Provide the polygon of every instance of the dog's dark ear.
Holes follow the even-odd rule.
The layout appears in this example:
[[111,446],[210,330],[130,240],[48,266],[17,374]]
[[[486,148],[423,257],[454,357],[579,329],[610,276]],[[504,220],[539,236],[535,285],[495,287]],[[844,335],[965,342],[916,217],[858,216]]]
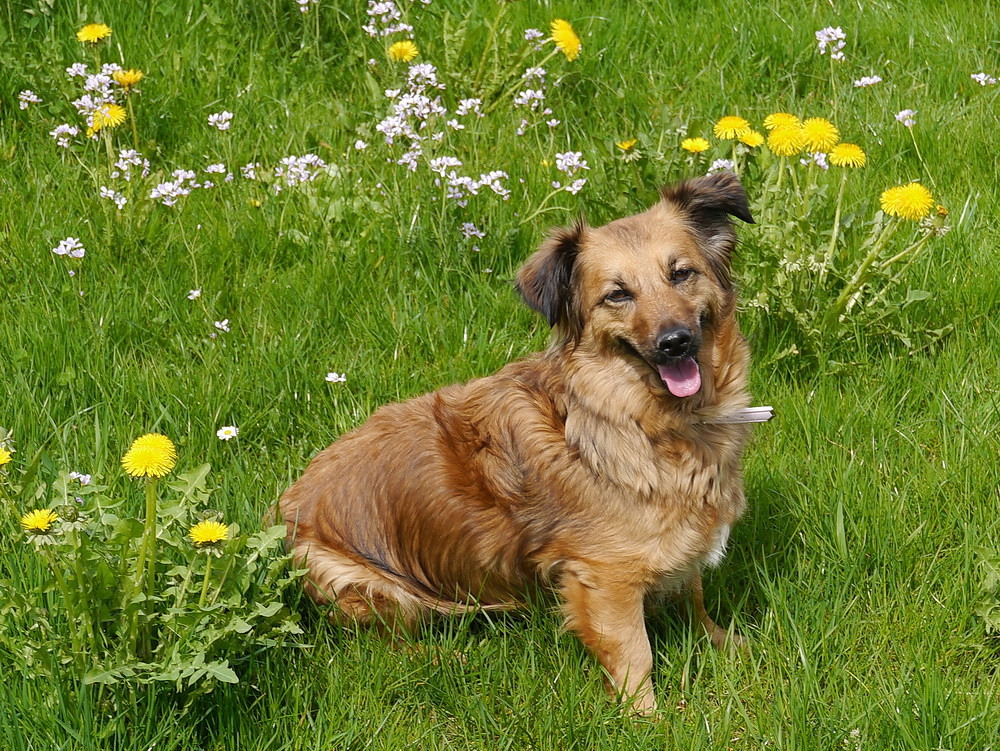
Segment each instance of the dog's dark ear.
[[517,275],[516,286],[528,306],[542,314],[551,327],[572,319],[571,300],[571,282],[573,269],[586,224],[581,220],[574,227],[554,229],[540,247],[524,264]]
[[743,187],[736,175],[728,171],[721,171],[710,175],[689,180],[661,190],[663,200],[677,207],[688,215],[693,229],[698,233],[706,253],[721,283],[727,288],[731,286],[730,271],[731,256],[736,242],[736,235],[729,216],[735,216],[747,223],[754,223]]

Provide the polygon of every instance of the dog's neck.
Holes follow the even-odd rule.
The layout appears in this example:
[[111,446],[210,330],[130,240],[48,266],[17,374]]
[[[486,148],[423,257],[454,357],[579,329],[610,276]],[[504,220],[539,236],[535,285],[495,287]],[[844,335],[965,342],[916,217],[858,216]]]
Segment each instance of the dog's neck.
[[749,396],[746,389],[749,360],[748,347],[734,322],[717,330],[704,341],[698,360],[702,371],[702,388],[699,393],[683,399],[670,395],[655,371],[643,361],[608,353],[606,348],[562,345],[546,353],[567,376],[568,392],[562,406],[566,414],[566,441],[596,474],[626,489],[644,495],[659,486],[660,449],[667,437],[684,437],[694,442],[717,439],[716,433],[732,434],[732,442],[737,451],[743,442],[746,426],[705,426],[702,420],[749,406]]

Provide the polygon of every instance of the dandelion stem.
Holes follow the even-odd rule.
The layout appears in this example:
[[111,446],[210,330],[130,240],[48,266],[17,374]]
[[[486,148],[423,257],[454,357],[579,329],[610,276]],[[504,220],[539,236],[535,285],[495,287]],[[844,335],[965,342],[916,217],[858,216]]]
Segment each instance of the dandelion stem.
[[66,612],[69,623],[72,653],[74,662],[82,677],[85,667],[83,663],[84,651],[81,644],[80,629],[78,622],[73,594],[67,585],[57,560],[52,556],[46,554],[42,556],[51,568],[59,591],[65,604]]
[[851,279],[844,287],[834,304],[828,311],[822,324],[825,329],[830,330],[835,326],[842,314],[850,310],[857,299],[857,295],[870,276],[869,270],[880,252],[898,227],[900,222],[899,218],[894,218],[887,225],[878,239],[873,244],[869,253],[855,272]]
[[213,557],[211,552],[206,554],[206,563],[201,593],[198,604],[199,609],[204,607],[210,582],[210,577],[212,558]]
[[835,214],[833,227],[831,235],[831,240],[825,256],[823,264],[819,274],[819,283],[822,283],[832,263],[839,233],[842,210],[842,204],[845,193],[847,181],[847,169],[842,171],[842,177],[836,202]]
[[888,259],[880,263],[878,268],[882,271],[886,269],[908,255],[909,253],[913,252],[915,257],[919,250],[934,233],[929,231],[920,238],[905,249]]
[[147,481],[146,488],[146,527],[144,533],[145,537],[148,541],[146,589],[147,596],[151,597],[155,591],[156,555],[157,517],[156,479],[152,478]]
[[137,132],[137,128],[132,95],[131,91],[126,91],[126,99],[133,138],[133,148],[137,151],[139,151],[139,144]]

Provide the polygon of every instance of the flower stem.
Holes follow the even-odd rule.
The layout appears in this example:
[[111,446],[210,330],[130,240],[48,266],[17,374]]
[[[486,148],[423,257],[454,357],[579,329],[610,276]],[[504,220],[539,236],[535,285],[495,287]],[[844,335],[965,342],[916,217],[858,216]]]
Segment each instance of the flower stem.
[[837,322],[842,314],[850,310],[857,298],[857,294],[870,277],[869,270],[880,252],[898,227],[900,222],[899,218],[894,218],[888,224],[850,280],[845,286],[834,304],[829,310],[823,321],[823,327],[829,331]]
[[199,599],[198,606],[200,608],[204,607],[206,601],[210,580],[212,556],[210,551],[206,556],[206,563],[201,594]]
[[127,103],[133,138],[133,148],[137,151],[139,151],[139,144],[137,132],[137,128],[132,95],[131,90],[126,93],[126,103]]
[[144,537],[148,546],[147,559],[147,574],[145,584],[146,593],[149,598],[155,593],[156,554],[157,520],[157,506],[156,489],[157,481],[154,477],[146,481],[146,526],[144,532]]
[[822,283],[832,263],[839,233],[842,210],[842,204],[845,193],[847,181],[847,172],[846,168],[843,172],[836,203],[834,222],[831,236],[831,240],[825,256],[823,264],[819,274],[819,282]]

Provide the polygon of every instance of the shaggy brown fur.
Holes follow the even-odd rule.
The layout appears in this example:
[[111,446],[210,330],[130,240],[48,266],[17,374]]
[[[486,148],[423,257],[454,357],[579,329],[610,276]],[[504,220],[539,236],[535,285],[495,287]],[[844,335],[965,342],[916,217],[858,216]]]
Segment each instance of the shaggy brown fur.
[[536,581],[550,585],[561,597],[568,624],[606,668],[613,691],[640,712],[656,708],[650,678],[652,655],[644,624],[644,605],[663,593],[691,590],[695,614],[719,646],[727,636],[704,612],[700,568],[721,558],[730,526],[744,510],[740,458],[747,426],[703,422],[746,406],[748,350],[734,318],[735,296],[729,270],[735,235],[728,214],[752,222],[742,187],[732,174],[718,173],[663,190],[661,201],[644,213],[594,228],[582,224],[554,232],[519,272],[517,285],[528,305],[545,315],[556,334],[550,348],[487,377],[379,409],[367,422],[319,453],[279,503],[296,559],[308,568],[307,591],[318,602],[332,604],[333,619],[413,626],[426,613],[518,607]]

